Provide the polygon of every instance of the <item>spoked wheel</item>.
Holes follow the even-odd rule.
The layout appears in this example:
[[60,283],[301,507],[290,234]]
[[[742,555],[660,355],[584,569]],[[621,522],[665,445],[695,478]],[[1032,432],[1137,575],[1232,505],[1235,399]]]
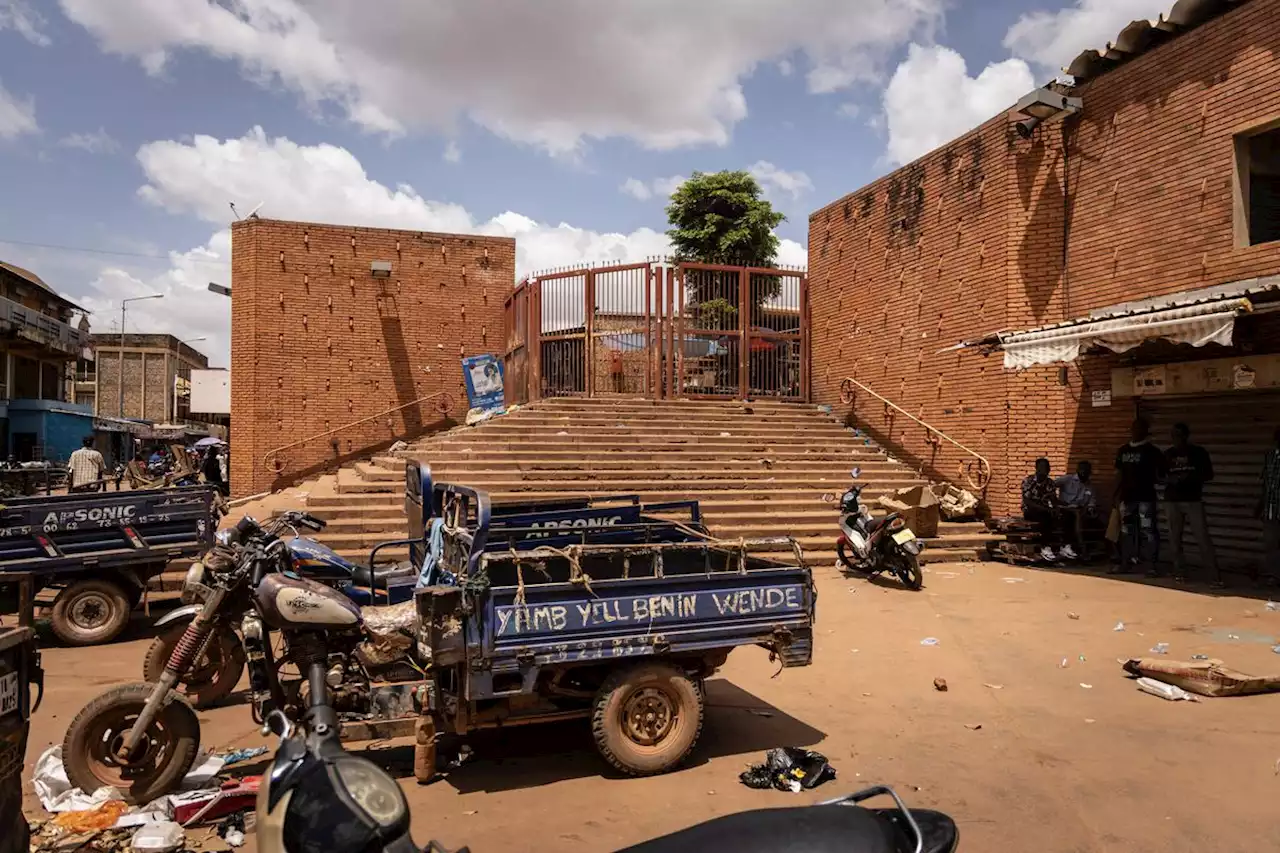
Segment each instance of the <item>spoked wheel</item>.
[[857,568],[850,554],[850,545],[842,539],[837,542],[837,567],[849,571],[853,571]]
[[[237,635],[228,627],[221,627],[209,639],[204,652],[181,679],[178,688],[197,709],[212,707],[225,698],[234,690],[244,670],[246,663],[244,651]],[[185,632],[186,624],[179,624],[168,628],[152,642],[144,662],[143,680],[150,683],[158,682],[174,649]]]
[[681,670],[668,664],[646,663],[612,673],[601,687],[596,697],[593,718],[593,732],[599,752],[613,766],[631,775],[650,775],[665,772],[680,763],[691,751],[701,731],[704,713],[704,695],[700,687]]
[[150,684],[126,684],[108,691],[87,704],[70,724],[63,742],[63,762],[71,785],[86,791],[94,791],[103,786],[118,788],[129,804],[144,804],[176,789],[193,764],[200,739],[200,727],[195,713],[181,697],[171,692],[134,753],[126,758],[119,754],[127,735],[155,687]]

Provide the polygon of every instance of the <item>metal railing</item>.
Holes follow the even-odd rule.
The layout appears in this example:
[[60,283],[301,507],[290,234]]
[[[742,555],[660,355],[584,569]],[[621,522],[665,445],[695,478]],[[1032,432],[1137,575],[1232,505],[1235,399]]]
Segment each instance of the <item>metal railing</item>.
[[847,377],[840,383],[841,400],[846,404],[852,404],[856,398],[855,388],[859,389],[880,401],[888,408],[893,408],[926,430],[925,442],[935,447],[945,441],[972,457],[975,461],[961,462],[960,474],[971,488],[980,492],[985,489],[991,478],[991,466],[986,457],[952,438],[937,428],[919,418],[857,380]]
[[[446,391],[440,391],[320,433],[269,450],[263,457],[263,465],[277,475],[285,471],[288,466],[287,457],[280,456],[284,451],[299,447],[313,441],[333,436],[347,429],[388,417],[411,407],[420,405],[431,400],[436,400],[435,409],[442,419],[453,410],[454,401],[453,395]],[[393,425],[388,419],[388,429]],[[338,442],[334,441],[335,449]]]

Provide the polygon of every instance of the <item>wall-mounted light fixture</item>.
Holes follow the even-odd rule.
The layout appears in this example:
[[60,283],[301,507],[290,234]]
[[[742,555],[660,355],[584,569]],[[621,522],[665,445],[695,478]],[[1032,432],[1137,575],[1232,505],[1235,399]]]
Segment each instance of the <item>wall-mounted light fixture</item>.
[[370,266],[371,276],[375,278],[390,278],[392,270],[392,264],[388,261],[378,261],[376,260],[371,262]]
[[1067,96],[1048,88],[1040,88],[1029,93],[1019,100],[1010,115],[1020,136],[1024,138],[1030,138],[1038,126],[1047,121],[1058,120],[1080,112],[1083,108],[1083,102],[1081,98]]

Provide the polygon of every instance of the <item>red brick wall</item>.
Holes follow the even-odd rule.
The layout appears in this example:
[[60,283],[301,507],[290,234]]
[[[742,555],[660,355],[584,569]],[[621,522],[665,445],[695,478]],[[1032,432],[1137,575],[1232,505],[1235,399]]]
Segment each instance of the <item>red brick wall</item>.
[[[1280,0],[1257,0],[1161,46],[1082,87],[1085,113],[1065,126],[1068,144],[1064,158],[1063,124],[1043,126],[1030,141],[1013,135],[1005,114],[884,178],[813,213],[809,237],[814,395],[844,413],[839,382],[848,375],[989,458],[995,472],[986,497],[995,514],[1017,511],[1017,484],[1042,454],[1060,471],[1082,457],[1094,460],[1104,492],[1109,489],[1111,461],[1134,413],[1131,403],[1093,409],[1090,392],[1109,388],[1114,357],[1086,357],[1065,370],[1046,366],[1018,373],[1004,371],[999,353],[988,357],[972,350],[938,352],[962,340],[1073,318],[1114,303],[1280,272],[1280,244],[1237,249],[1233,229],[1234,134],[1280,116]],[[962,452],[929,443],[924,430],[862,393],[852,406],[853,419],[895,453],[936,477],[961,482]],[[1210,356],[1191,350],[1182,359]]]
[[[452,394],[454,418],[466,413],[466,397],[460,361],[461,356],[501,352],[503,344],[503,302],[514,283],[515,240],[264,220],[240,220],[233,226],[232,431],[231,482],[236,495],[252,494],[284,484],[332,463],[438,426],[439,415],[432,400],[281,452],[278,457],[285,468],[277,474],[263,459],[274,448],[322,433],[442,391]],[[393,264],[390,278],[372,278],[369,265],[376,260]]]

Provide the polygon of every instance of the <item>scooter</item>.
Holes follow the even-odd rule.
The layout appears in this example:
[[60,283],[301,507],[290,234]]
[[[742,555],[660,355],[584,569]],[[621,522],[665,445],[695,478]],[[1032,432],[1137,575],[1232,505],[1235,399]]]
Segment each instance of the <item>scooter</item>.
[[[311,686],[310,706],[299,732],[282,712],[271,712],[266,724],[280,739],[277,754],[260,786],[256,806],[257,841],[259,853],[309,853],[339,849],[347,853],[450,853],[434,839],[420,849],[409,834],[410,814],[407,799],[399,784],[376,763],[344,751],[338,736],[338,717],[328,702],[324,666],[319,663],[308,673]],[[673,853],[696,850],[711,853],[783,853],[794,850],[814,853],[954,853],[958,845],[958,830],[952,818],[938,811],[908,808],[891,788],[880,786],[808,807],[759,809],[721,817],[630,847],[619,853]],[[864,803],[881,795],[893,799],[891,808],[867,808]],[[464,846],[453,853],[468,853]]]
[[[841,497],[840,535],[836,545],[839,564],[846,569],[862,572],[872,576],[891,571],[909,590],[918,591],[924,586],[918,558],[924,547],[923,543],[908,526],[900,514],[895,512],[878,519],[861,503],[860,496],[864,486],[855,483]],[[861,468],[853,468],[851,478],[856,481],[860,477]]]

